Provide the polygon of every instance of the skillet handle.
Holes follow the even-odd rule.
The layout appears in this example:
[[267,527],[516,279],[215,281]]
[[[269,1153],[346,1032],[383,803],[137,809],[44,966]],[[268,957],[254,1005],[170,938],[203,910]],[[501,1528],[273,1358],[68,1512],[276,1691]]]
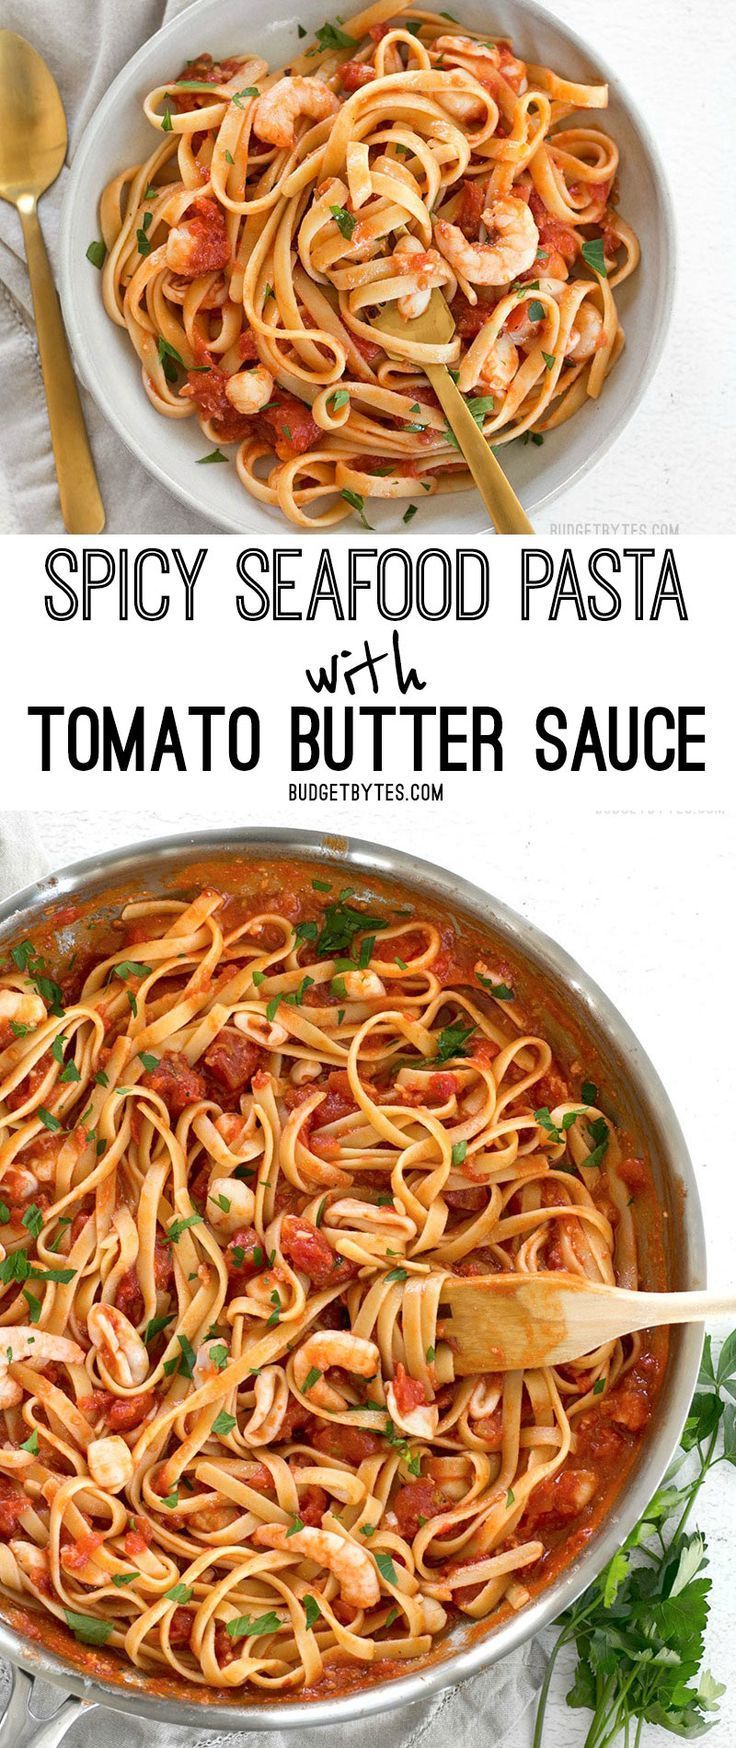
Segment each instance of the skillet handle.
[[11,1671],[12,1682],[9,1701],[0,1723],[0,1748],[56,1748],[77,1717],[93,1708],[95,1702],[87,1702],[67,1695],[52,1716],[42,1721],[33,1715],[30,1705],[35,1683],[26,1672],[14,1666]]

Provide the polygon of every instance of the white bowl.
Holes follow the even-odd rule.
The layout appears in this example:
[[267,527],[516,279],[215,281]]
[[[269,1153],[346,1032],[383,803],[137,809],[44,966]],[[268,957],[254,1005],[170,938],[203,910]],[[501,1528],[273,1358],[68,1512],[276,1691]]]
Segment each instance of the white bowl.
[[[280,512],[254,500],[240,484],[234,467],[198,468],[204,444],[198,421],[171,422],[155,412],[142,389],[139,364],[126,333],[111,323],[103,308],[99,274],[84,257],[89,241],[99,235],[98,202],[103,187],[121,168],[150,154],[156,139],[141,110],[147,91],[172,78],[186,62],[205,50],[221,57],[246,49],[263,54],[274,68],[287,62],[298,46],[297,22],[313,33],[329,11],[324,0],[300,0],[296,15],[275,18],[238,0],[197,0],[142,46],[119,75],[92,118],[75,155],[63,209],[60,253],[62,302],[67,331],[80,374],[106,417],[145,467],[182,500],[208,520],[232,532],[256,531],[272,538],[284,527]],[[457,13],[470,27],[507,32],[519,54],[577,81],[608,80],[611,96],[604,123],[621,149],[621,210],[641,238],[642,262],[616,295],[628,342],[598,402],[590,401],[565,425],[545,436],[544,447],[516,442],[499,451],[504,466],[530,517],[594,466],[620,435],[646,389],[660,354],[672,303],[674,268],[674,223],[662,165],[644,120],[603,61],[559,21],[532,0],[458,0]],[[477,492],[439,494],[422,502],[421,533],[426,538],[487,530],[487,515]],[[370,523],[386,534],[402,529],[403,503],[370,503]]]

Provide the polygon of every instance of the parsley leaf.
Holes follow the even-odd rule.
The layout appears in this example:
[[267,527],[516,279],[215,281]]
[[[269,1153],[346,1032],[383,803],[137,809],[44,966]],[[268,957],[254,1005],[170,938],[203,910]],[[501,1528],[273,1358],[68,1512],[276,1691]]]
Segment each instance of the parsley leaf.
[[467,1044],[477,1029],[474,1023],[466,1027],[459,1021],[443,1029],[439,1035],[434,1061],[442,1063],[465,1054]]

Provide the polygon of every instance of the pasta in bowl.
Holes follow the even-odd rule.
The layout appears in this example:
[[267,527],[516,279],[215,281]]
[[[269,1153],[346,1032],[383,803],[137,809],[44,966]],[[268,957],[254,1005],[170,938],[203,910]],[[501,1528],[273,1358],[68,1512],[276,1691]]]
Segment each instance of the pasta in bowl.
[[87,929],[71,965],[47,963],[43,927],[12,943],[0,976],[0,1159],[4,1220],[0,1584],[38,1636],[52,1627],[118,1658],[145,1681],[172,1677],[192,1689],[320,1699],[409,1673],[444,1648],[452,1624],[501,1632],[577,1559],[638,1462],[641,1439],[658,1410],[667,1338],[636,1336],[558,1370],[458,1378],[442,1323],[442,1283],[448,1274],[562,1269],[627,1285],[663,1283],[662,1222],[646,1153],[588,1074],[598,1067],[589,1037],[564,1070],[546,1033],[559,1024],[499,942],[408,889],[346,885],[329,865],[254,860],[246,875],[221,863],[187,874],[188,894],[158,889],[110,902],[88,927],[83,908],[67,907],[56,925]]
[[[436,495],[467,490],[471,479],[422,368],[428,361],[448,364],[489,444],[540,443],[603,393],[624,342],[615,289],[637,268],[639,243],[617,204],[618,147],[598,123],[608,91],[517,56],[507,38],[383,0],[351,20],[322,26],[280,70],[249,50],[218,59],[203,51],[149,92],[143,108],[159,139],[147,159],[113,176],[101,201],[102,239],[91,246],[108,316],[126,331],[140,359],[144,390],[157,413],[174,422],[198,419],[207,442],[196,461],[234,466],[239,484],[256,502],[305,529],[333,527],[355,514],[365,526],[374,499],[396,501],[407,522]],[[389,305],[408,318],[423,311],[433,288],[443,291],[456,321],[452,340],[434,347],[401,334],[388,343],[371,319]]]

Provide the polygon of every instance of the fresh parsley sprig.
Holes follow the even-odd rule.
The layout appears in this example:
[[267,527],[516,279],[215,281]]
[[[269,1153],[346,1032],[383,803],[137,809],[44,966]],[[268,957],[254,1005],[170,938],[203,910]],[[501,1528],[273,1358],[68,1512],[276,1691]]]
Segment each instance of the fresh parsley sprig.
[[[533,1748],[542,1748],[548,1696],[557,1659],[564,1646],[574,1644],[578,1663],[566,1704],[593,1713],[583,1748],[613,1748],[617,1743],[638,1745],[645,1721],[686,1739],[701,1735],[713,1726],[723,1688],[702,1665],[711,1581],[707,1574],[707,1550],[703,1533],[687,1528],[692,1507],[709,1472],[723,1461],[736,1466],[736,1330],[723,1345],[717,1362],[713,1361],[710,1336],[706,1337],[699,1381],[681,1439],[681,1451],[638,1524],[598,1578],[557,1623],[560,1630],[552,1652],[538,1705]],[[698,1462],[691,1480],[680,1482],[682,1466],[693,1452]]]

